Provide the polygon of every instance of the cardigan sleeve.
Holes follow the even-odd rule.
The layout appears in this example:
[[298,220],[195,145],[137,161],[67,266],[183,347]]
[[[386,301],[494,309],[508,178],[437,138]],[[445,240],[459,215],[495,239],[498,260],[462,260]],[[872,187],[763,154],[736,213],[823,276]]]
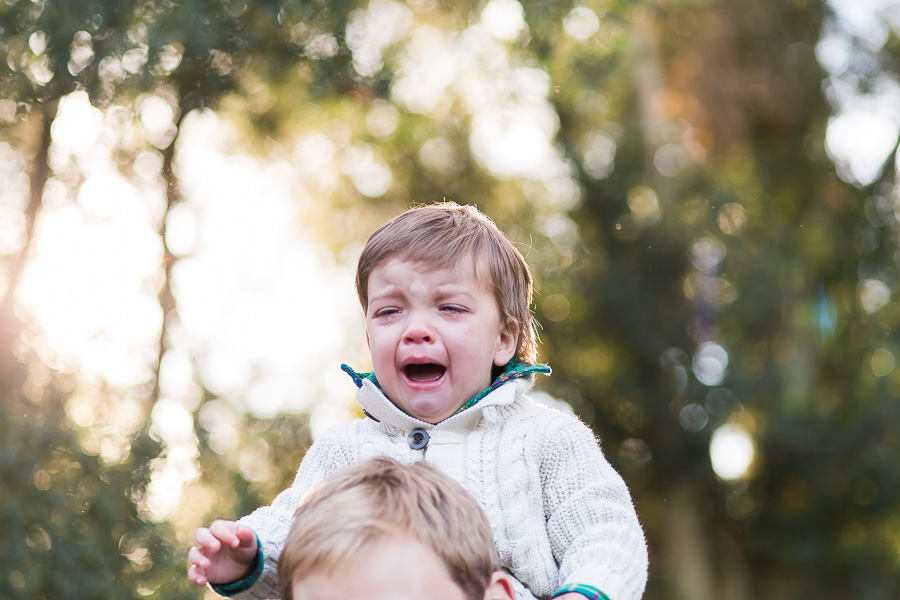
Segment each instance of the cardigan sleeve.
[[[277,566],[278,560],[291,526],[296,509],[307,493],[329,475],[351,464],[355,460],[353,444],[341,443],[341,425],[329,430],[311,446],[302,460],[293,484],[278,495],[270,505],[259,508],[237,521],[253,529],[257,534],[263,560],[263,567],[258,577],[249,579],[239,587],[240,591],[228,595],[239,600],[280,599]],[[223,592],[223,586],[217,586],[216,591]]]
[[648,555],[645,537],[628,490],[623,480],[605,458],[592,431],[576,418],[562,415],[548,423],[542,443],[540,464],[545,518],[554,558],[559,566],[559,585],[582,584],[596,588],[612,600],[640,600],[646,585],[648,568]]

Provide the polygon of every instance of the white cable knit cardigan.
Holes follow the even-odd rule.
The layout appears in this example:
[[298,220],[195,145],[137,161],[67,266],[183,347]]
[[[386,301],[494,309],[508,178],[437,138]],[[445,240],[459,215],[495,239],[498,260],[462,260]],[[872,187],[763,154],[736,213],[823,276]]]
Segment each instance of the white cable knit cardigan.
[[[534,374],[507,382],[464,411],[434,425],[413,418],[394,406],[371,380],[359,379],[358,401],[370,417],[332,427],[308,449],[292,486],[278,495],[270,506],[262,507],[239,521],[257,531],[265,559],[263,574],[249,589],[233,596],[240,599],[280,598],[276,568],[295,510],[305,494],[327,476],[347,466],[375,456],[387,456],[405,464],[424,459],[461,483],[480,503],[488,517],[503,568],[515,577],[516,600],[546,599],[565,583],[589,584],[615,600],[640,600],[647,582],[648,558],[645,538],[625,483],[604,457],[591,430],[573,416],[533,403],[526,393],[534,382]],[[414,429],[426,430],[429,440],[424,449],[413,449],[407,435]]]

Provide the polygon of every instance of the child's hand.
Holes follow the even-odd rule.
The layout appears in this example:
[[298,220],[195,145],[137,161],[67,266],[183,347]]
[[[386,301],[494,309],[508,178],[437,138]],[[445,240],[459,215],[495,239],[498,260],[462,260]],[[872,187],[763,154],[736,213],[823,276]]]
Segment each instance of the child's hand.
[[200,528],[195,533],[196,546],[191,548],[188,555],[191,565],[188,575],[190,580],[200,587],[208,583],[229,583],[246,577],[257,554],[257,536],[253,530],[234,521],[216,520],[207,528]]

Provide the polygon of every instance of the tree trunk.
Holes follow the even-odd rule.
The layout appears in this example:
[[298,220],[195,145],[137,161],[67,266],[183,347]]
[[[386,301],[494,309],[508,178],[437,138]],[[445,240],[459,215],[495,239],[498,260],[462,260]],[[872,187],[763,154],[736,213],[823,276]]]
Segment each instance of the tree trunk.
[[672,563],[667,566],[672,575],[674,598],[681,600],[723,600],[716,592],[715,575],[712,565],[712,554],[708,537],[709,525],[704,518],[698,505],[699,501],[696,493],[688,483],[681,483],[669,495],[667,501],[668,507],[665,530],[665,554]]
[[5,378],[11,376],[18,363],[13,348],[21,329],[21,324],[15,313],[16,301],[18,290],[29,254],[34,236],[36,222],[42,203],[44,188],[50,173],[48,157],[51,143],[51,126],[56,116],[58,108],[58,101],[54,101],[39,105],[40,131],[38,146],[34,154],[29,175],[30,188],[29,199],[25,211],[25,241],[20,251],[11,258],[8,277],[8,286],[0,304],[0,374]]
[[160,390],[160,373],[162,360],[168,348],[167,337],[170,325],[178,319],[176,301],[172,291],[171,274],[176,258],[170,251],[166,243],[166,221],[170,210],[182,200],[177,178],[173,169],[176,145],[181,131],[181,126],[185,112],[180,111],[175,123],[176,133],[171,142],[162,152],[163,160],[161,174],[166,184],[166,211],[159,229],[159,235],[164,249],[164,279],[158,297],[163,316],[158,345],[157,361],[154,376],[154,385],[151,400],[154,404],[159,400]]
[[699,495],[688,483],[680,483],[667,497],[668,508],[664,533],[664,554],[669,562],[664,567],[671,575],[673,598],[680,600],[749,600],[753,598],[750,570],[739,546],[728,532],[715,526],[704,514]]

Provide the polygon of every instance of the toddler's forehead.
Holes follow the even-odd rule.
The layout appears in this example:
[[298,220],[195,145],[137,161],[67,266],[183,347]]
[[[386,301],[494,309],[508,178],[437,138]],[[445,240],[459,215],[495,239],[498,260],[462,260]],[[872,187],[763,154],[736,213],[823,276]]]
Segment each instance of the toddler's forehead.
[[484,258],[479,258],[470,252],[455,256],[431,256],[425,257],[417,256],[413,253],[397,254],[387,258],[376,266],[373,270],[379,269],[396,262],[409,264],[414,274],[424,276],[433,274],[439,271],[447,271],[452,272],[457,270],[470,269],[477,283],[487,289],[494,288],[488,261]]

